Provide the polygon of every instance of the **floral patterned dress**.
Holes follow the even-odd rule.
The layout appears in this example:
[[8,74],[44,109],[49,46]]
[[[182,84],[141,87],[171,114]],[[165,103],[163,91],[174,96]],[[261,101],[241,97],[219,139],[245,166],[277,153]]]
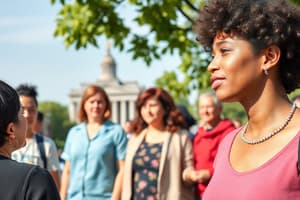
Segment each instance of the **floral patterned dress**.
[[133,174],[134,178],[133,180],[134,184],[132,200],[156,200],[157,188],[157,182],[159,170],[160,156],[161,158],[162,143],[148,143],[144,141],[140,146],[135,155],[133,159]]

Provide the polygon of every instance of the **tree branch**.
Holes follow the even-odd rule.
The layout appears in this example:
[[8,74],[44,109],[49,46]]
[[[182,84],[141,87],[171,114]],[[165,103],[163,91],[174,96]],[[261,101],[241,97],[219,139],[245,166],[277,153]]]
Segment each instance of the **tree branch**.
[[192,23],[194,22],[192,18],[187,15],[180,7],[176,6],[176,7],[182,15]]
[[126,0],[120,0],[115,3],[120,4],[124,2]]
[[197,12],[198,12],[198,9],[188,0],[183,0],[191,9]]

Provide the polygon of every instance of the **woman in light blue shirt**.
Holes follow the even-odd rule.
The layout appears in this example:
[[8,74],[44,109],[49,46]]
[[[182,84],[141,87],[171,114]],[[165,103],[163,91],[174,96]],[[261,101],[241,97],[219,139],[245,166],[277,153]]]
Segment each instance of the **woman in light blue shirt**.
[[110,200],[108,199],[116,200],[120,199],[123,170],[127,142],[126,135],[121,126],[113,123],[109,119],[111,115],[111,105],[107,94],[101,87],[94,85],[89,85],[82,96],[81,104],[79,110],[79,118],[81,123],[72,128],[68,134],[62,158],[66,160],[62,175],[62,181],[60,194],[62,200]]

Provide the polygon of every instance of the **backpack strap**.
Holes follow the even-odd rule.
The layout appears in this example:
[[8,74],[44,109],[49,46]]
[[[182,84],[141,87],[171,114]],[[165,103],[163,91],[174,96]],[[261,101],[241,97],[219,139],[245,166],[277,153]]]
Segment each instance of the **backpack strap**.
[[39,134],[35,134],[36,139],[37,143],[41,158],[42,159],[44,168],[47,169],[47,161],[45,151],[44,142],[44,138],[43,136]]

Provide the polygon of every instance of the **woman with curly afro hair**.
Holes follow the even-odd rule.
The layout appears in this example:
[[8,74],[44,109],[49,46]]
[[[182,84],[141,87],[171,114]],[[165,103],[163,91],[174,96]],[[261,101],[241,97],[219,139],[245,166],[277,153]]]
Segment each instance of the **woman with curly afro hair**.
[[200,14],[195,24],[195,30],[197,34],[197,38],[202,45],[211,51],[212,59],[208,67],[212,87],[221,101],[230,102],[239,102],[244,108],[247,113],[248,121],[245,125],[227,135],[220,144],[214,165],[214,173],[206,190],[203,197],[204,200],[224,199],[237,200],[268,199],[277,200],[300,199],[300,176],[297,168],[298,160],[298,143],[300,135],[300,112],[296,105],[291,103],[287,94],[300,87],[300,9],[285,0],[208,0],[200,10]]

